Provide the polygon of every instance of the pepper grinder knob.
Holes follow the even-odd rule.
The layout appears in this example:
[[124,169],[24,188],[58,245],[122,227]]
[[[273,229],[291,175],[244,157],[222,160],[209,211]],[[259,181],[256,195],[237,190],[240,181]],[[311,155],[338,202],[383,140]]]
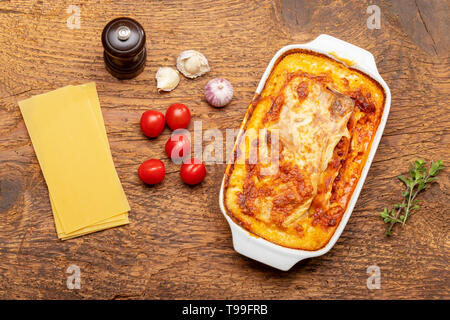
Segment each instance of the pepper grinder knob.
[[113,20],[108,23],[103,30],[102,35],[102,42],[104,49],[104,58],[106,69],[115,77],[119,79],[130,79],[135,77],[143,71],[145,65],[147,53],[145,44],[146,40],[146,35],[144,30],[140,24],[132,18],[122,17]]

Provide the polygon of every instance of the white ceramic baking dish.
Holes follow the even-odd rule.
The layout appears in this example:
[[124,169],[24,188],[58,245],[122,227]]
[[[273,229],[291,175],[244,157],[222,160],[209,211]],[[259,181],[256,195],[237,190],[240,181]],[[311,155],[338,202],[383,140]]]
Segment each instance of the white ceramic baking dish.
[[225,210],[223,202],[224,194],[224,179],[223,179],[219,197],[220,207],[222,212],[230,226],[232,234],[234,248],[238,253],[278,269],[285,271],[289,270],[295,264],[303,259],[320,256],[328,252],[335,244],[344,229],[356,203],[373,159],[385,127],[390,108],[391,96],[389,88],[378,72],[373,55],[369,52],[361,48],[328,35],[323,34],[307,44],[289,45],[284,47],[279,50],[272,59],[266,69],[262,77],[256,90],[256,94],[260,94],[278,58],[286,52],[295,49],[306,49],[326,55],[333,59],[338,60],[342,58],[342,62],[351,61],[352,63],[351,67],[359,70],[365,73],[374,79],[383,87],[386,96],[384,110],[379,126],[373,140],[368,158],[362,172],[358,183],[354,191],[339,225],[334,234],[326,246],[319,250],[313,251],[308,251],[288,248],[280,246],[252,234],[233,221],[228,215]]

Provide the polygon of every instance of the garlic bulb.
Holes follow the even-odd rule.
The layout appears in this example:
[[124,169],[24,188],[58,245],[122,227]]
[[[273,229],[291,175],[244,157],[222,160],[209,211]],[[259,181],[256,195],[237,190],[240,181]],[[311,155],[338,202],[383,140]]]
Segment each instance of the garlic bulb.
[[232,99],[234,91],[232,85],[228,80],[220,78],[211,79],[207,84],[205,88],[205,98],[212,106],[217,107],[222,107],[228,104]]
[[174,69],[169,67],[160,67],[157,72],[156,74],[157,86],[159,92],[162,91],[170,91],[176,88],[179,83],[180,79],[179,73]]
[[208,61],[204,55],[194,50],[188,50],[181,52],[177,59],[177,69],[185,76],[189,78],[195,78],[204,74],[210,71],[210,67],[209,66]]

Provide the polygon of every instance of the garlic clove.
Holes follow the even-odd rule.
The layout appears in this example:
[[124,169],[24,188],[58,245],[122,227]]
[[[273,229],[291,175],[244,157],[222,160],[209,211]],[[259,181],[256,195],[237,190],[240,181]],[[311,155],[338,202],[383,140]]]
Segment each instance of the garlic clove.
[[180,79],[179,73],[174,69],[169,67],[160,67],[157,72],[155,76],[156,77],[157,83],[158,92],[163,91],[171,91],[176,88],[179,83]]
[[184,61],[186,62],[185,63],[184,67],[186,72],[190,74],[197,74],[200,72],[202,63],[200,57],[196,55],[194,55]]
[[210,80],[207,84],[205,88],[205,97],[209,104],[215,107],[223,107],[228,104],[232,100],[234,92],[233,87],[229,81],[225,79],[221,78],[217,78]]
[[204,55],[194,50],[187,50],[182,52],[181,52],[177,59],[177,69],[185,76],[189,78],[195,78],[200,76],[210,71],[210,69],[208,61]]

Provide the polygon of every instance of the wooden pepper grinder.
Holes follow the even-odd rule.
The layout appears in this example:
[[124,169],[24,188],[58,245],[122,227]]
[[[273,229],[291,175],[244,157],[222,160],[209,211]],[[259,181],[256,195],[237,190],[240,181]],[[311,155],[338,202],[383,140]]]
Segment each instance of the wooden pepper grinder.
[[144,69],[147,55],[146,50],[146,35],[144,30],[138,22],[130,18],[124,17],[113,19],[108,23],[103,30],[102,35],[102,42],[104,49],[104,59],[107,70],[115,77],[119,79],[130,79],[135,77],[141,73]]

